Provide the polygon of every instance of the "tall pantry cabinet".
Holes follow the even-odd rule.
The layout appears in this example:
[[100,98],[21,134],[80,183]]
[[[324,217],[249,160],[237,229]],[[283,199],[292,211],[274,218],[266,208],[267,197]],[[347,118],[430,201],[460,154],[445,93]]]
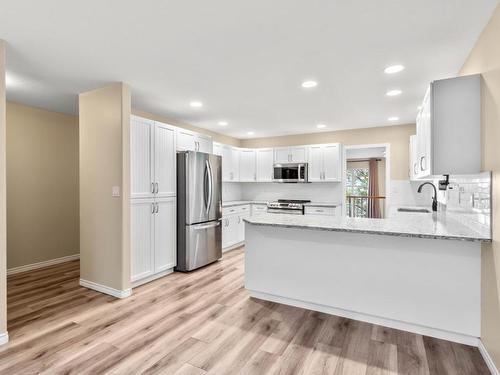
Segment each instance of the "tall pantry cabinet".
[[175,127],[155,121],[138,117],[132,115],[131,120],[131,248],[131,280],[134,286],[169,273],[176,264],[176,132]]

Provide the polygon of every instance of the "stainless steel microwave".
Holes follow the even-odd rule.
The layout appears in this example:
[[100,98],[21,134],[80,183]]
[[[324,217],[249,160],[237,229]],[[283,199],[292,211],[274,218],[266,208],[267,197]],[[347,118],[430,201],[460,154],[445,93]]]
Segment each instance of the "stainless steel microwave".
[[308,183],[308,163],[278,163],[273,165],[273,182],[290,183]]

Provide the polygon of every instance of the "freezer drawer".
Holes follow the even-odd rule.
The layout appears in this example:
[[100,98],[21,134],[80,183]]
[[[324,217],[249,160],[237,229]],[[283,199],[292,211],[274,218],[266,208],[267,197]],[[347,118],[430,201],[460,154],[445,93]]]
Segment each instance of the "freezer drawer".
[[222,233],[221,220],[191,225],[185,225],[181,230],[185,233],[180,233],[178,246],[177,263],[176,271],[190,271],[216,261],[222,257]]

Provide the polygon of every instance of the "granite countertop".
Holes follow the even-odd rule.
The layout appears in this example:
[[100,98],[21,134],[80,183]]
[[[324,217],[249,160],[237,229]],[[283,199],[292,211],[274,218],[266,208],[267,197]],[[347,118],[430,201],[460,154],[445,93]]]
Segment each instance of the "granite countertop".
[[438,239],[447,239],[491,242],[491,233],[489,227],[480,225],[472,225],[457,213],[442,212],[444,213],[401,213],[385,219],[374,219],[341,217],[263,213],[243,219],[248,223],[258,225],[321,230],[373,234]]

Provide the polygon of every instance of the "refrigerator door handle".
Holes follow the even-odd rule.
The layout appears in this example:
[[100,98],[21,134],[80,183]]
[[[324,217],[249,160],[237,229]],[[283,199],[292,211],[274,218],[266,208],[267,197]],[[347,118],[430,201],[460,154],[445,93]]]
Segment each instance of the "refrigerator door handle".
[[208,173],[208,182],[209,190],[208,195],[207,214],[210,212],[212,202],[213,194],[213,182],[212,169],[209,160],[206,160],[206,166]]
[[220,221],[216,221],[208,224],[201,225],[197,225],[191,226],[195,229],[198,230],[207,229],[219,226],[221,223]]

